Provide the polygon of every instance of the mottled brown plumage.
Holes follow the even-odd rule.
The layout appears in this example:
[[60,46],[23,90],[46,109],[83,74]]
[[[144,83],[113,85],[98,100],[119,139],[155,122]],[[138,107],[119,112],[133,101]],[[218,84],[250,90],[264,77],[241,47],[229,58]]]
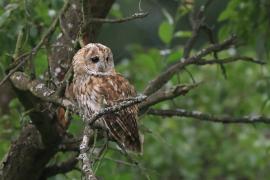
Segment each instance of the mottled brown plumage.
[[[74,77],[72,89],[73,91],[74,97],[78,104],[81,111],[85,118],[90,118],[93,113],[98,111],[105,107],[115,105],[127,98],[136,96],[136,93],[132,85],[122,76],[114,71],[114,66],[113,57],[110,49],[102,44],[95,43],[91,43],[79,50],[75,55],[72,62],[74,73]],[[103,116],[100,121],[107,127],[110,137],[122,145],[125,149],[139,152],[143,151],[139,135],[137,120],[138,108],[136,104],[119,112]]]

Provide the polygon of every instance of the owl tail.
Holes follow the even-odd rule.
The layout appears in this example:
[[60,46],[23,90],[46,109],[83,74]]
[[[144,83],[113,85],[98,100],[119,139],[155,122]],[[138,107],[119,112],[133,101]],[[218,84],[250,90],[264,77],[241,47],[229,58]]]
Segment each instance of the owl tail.
[[143,143],[144,137],[138,133],[138,136],[128,137],[126,137],[123,143],[123,145],[125,149],[125,150],[134,152],[135,153],[141,154],[142,156],[143,152]]
[[121,113],[122,116],[115,114],[105,116],[104,120],[107,127],[109,131],[109,136],[110,134],[111,138],[115,140],[120,147],[120,148],[124,150],[142,154],[143,150],[142,144],[143,140],[142,136],[139,135],[139,131],[135,117],[136,116],[132,116],[132,114],[128,113]]

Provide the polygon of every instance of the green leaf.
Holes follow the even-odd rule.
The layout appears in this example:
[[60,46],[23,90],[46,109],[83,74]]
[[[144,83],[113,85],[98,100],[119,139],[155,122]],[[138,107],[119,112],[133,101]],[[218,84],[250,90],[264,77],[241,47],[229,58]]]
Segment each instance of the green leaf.
[[36,59],[34,62],[36,69],[35,68],[36,72],[36,75],[39,75],[37,76],[41,75],[47,70],[48,66],[47,55],[46,57],[45,51],[41,51],[37,54]]
[[227,10],[224,11],[219,15],[218,20],[220,22],[226,20],[230,17],[231,11]]
[[174,37],[187,38],[191,37],[192,36],[192,32],[190,31],[177,31],[174,35]]
[[173,25],[166,21],[164,21],[164,23],[163,21],[159,27],[159,31],[158,31],[160,39],[166,44],[169,44],[171,41],[173,37],[173,29],[174,31]]
[[184,16],[189,13],[192,9],[193,8],[187,8],[184,6],[179,6],[177,10],[177,15],[176,13],[177,17],[176,19],[180,20],[179,19],[179,18]]
[[5,7],[5,11],[0,17],[0,27],[3,26],[6,21],[7,21],[11,14],[11,12],[18,8],[18,4],[9,4]]
[[229,19],[233,18],[237,17],[238,11],[237,13],[236,9],[239,5],[241,2],[238,0],[234,0],[236,1],[230,1],[228,5],[227,4],[227,8],[219,15],[218,20],[219,22],[227,20],[231,20]]
[[181,49],[176,51],[175,51],[171,53],[170,54],[167,59],[168,64],[169,63],[177,61],[175,60],[180,60],[183,54],[183,50]]
[[228,26],[224,26],[221,28],[220,29],[218,33],[219,40],[220,39],[222,40],[226,39],[226,36],[227,38],[230,33],[230,30]]

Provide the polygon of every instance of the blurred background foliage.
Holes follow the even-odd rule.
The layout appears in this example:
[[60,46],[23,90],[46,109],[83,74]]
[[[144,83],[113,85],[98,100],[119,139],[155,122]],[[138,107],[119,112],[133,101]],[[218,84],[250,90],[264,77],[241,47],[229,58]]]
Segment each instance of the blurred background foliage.
[[[126,159],[117,152],[109,150],[100,164],[96,168],[97,174],[105,179],[228,179],[268,179],[270,175],[270,156],[269,152],[270,144],[270,130],[269,125],[259,124],[223,124],[206,122],[178,117],[172,118],[162,118],[154,116],[143,115],[140,120],[142,130],[144,134],[144,155],[138,158],[140,167],[118,161],[126,161]],[[151,14],[146,18],[120,24],[104,24],[98,40],[112,48],[118,71],[128,78],[140,93],[150,80],[156,76],[170,64],[182,59],[184,42],[191,36],[191,29],[188,18],[193,8],[197,9],[206,2],[202,0],[142,0],[140,5],[143,10]],[[157,108],[181,108],[217,114],[226,114],[236,116],[253,115],[262,114],[270,117],[270,109],[269,94],[270,80],[269,65],[261,66],[242,62],[226,65],[227,79],[224,78],[219,67],[215,65],[202,67],[198,66],[190,66],[188,70],[196,82],[203,82],[199,87],[184,96],[156,105]],[[220,58],[238,54],[251,56],[269,62],[270,38],[270,2],[266,0],[237,0],[219,1],[215,0],[206,10],[206,22],[212,28],[216,41],[221,41],[233,33],[239,37],[239,47],[232,47],[227,51],[219,54]],[[52,19],[63,4],[63,0],[0,0],[0,77],[4,77],[4,70],[11,61],[17,38],[19,32],[23,32],[23,46],[20,52],[28,51],[38,42],[42,34],[48,27]],[[16,98],[13,92],[5,90],[10,89],[8,84],[0,88],[1,115],[0,120],[0,158],[4,156],[8,149],[11,141],[15,140],[21,128],[26,124],[31,122],[25,111]],[[119,0],[113,5],[109,17],[117,18],[131,15],[139,10],[139,1],[125,0]],[[45,49],[38,53],[35,59],[37,72],[41,79],[47,68],[47,53]],[[194,83],[189,73],[182,71],[166,85],[169,87],[176,84],[189,84]],[[201,33],[192,54],[209,44],[206,34]],[[81,179],[80,171],[73,171],[65,175],[58,175],[51,180],[72,179]],[[82,123],[74,118],[69,131],[76,134],[81,132]],[[65,153],[59,153],[51,163],[58,162],[71,155]],[[57,38],[58,32],[52,38]]]

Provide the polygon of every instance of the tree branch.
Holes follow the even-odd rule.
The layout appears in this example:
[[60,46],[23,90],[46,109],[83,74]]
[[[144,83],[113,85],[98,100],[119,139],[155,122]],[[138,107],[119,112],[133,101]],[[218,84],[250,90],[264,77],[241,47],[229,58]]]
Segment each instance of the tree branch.
[[46,102],[51,102],[64,107],[69,107],[75,111],[75,106],[67,99],[59,97],[57,93],[53,90],[47,87],[45,83],[37,79],[35,80],[31,80],[31,78],[29,76],[22,72],[15,72],[10,78],[12,83],[13,83],[16,88],[25,91],[29,91],[35,96]]
[[201,65],[205,65],[209,64],[207,65],[216,64],[225,64],[234,62],[238,61],[242,61],[249,62],[257,64],[262,65],[266,64],[266,62],[254,59],[250,57],[242,56],[233,56],[235,57],[230,57],[222,59],[205,60],[202,59],[194,63],[194,64]]
[[172,65],[164,71],[154,79],[148,84],[144,91],[144,94],[148,96],[149,95],[155,92],[159,89],[170,80],[172,76],[181,70],[185,67],[190,64],[194,64],[203,57],[213,52],[217,51],[221,51],[227,48],[236,43],[236,38],[237,37],[233,36],[228,39],[224,41],[221,43],[212,45],[204,49],[203,49],[196,54],[186,59],[183,60],[185,61],[180,61],[175,64]]
[[155,93],[151,95],[143,102],[139,105],[139,109],[142,111],[143,109],[143,111],[149,107],[160,102],[162,102],[166,100],[172,99],[179,96],[187,94],[188,92],[194,88],[195,88],[201,83],[195,83],[197,84],[185,85],[176,85],[178,86],[171,87],[167,89],[161,89]]
[[[41,81],[37,79],[36,80],[32,80],[29,76],[22,72],[16,72],[11,76],[11,80],[15,87],[21,90],[25,91],[29,91],[34,95],[44,101],[49,102],[65,107],[71,108],[75,113],[79,112],[79,111],[73,103],[67,99],[59,97],[57,91],[55,91],[49,88]],[[145,100],[147,96],[141,95],[139,96],[130,98],[122,100],[119,104],[109,107],[105,108],[102,110],[93,114],[90,119],[87,120],[87,123],[90,125],[94,124],[95,121],[104,115],[119,111],[125,108],[141,102]],[[183,87],[182,91],[185,91]]]
[[128,17],[116,19],[112,19],[96,18],[91,18],[88,23],[91,23],[89,24],[94,23],[121,23],[129,21],[136,19],[143,18],[149,15],[149,13],[147,12],[138,12],[140,13],[136,13]]
[[139,95],[139,96],[126,99],[125,99],[121,102],[116,105],[109,107],[103,109],[99,111],[94,113],[91,117],[92,118],[87,119],[87,124],[90,126],[94,124],[96,120],[105,115],[108,114],[120,111],[126,108],[139,103],[145,100],[146,98],[147,97],[143,95]]
[[166,110],[152,109],[148,109],[150,110],[146,112],[149,113],[147,114],[160,116],[167,117],[177,116],[182,117],[188,117],[200,120],[205,121],[220,123],[262,123],[269,124],[270,122],[270,118],[262,116],[255,115],[249,116],[237,117],[226,115],[214,115],[197,111],[191,111],[184,109]]
[[92,164],[88,157],[87,152],[89,148],[89,141],[91,136],[93,136],[93,130],[89,127],[91,126],[86,125],[84,131],[83,139],[80,146],[80,152],[79,159],[83,160],[82,161],[82,170],[84,173],[86,180],[97,180],[94,173],[92,169]]
[[199,36],[200,31],[203,27],[205,23],[205,18],[204,13],[205,11],[212,2],[212,0],[208,0],[204,5],[201,5],[199,9],[196,13],[197,14],[191,13],[189,18],[192,29],[192,34],[191,38],[188,39],[184,46],[183,58],[185,59],[189,57],[192,49]]

